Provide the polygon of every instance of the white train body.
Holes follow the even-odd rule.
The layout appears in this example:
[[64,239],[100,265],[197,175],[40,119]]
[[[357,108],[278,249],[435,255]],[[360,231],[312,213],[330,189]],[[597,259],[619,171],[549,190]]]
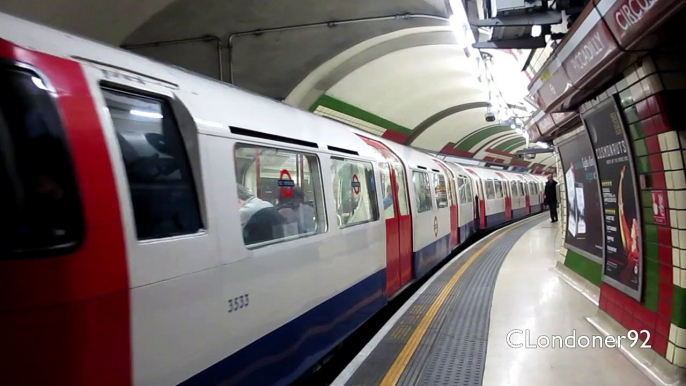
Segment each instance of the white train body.
[[[359,132],[349,127],[175,68],[0,13],[0,81],[15,99],[27,98],[26,104],[13,105],[11,98],[0,99],[0,135],[6,130],[27,140],[0,138],[0,144],[18,152],[36,140],[23,132],[33,130],[61,140],[47,144],[74,170],[40,164],[22,170],[23,158],[6,162],[17,171],[31,170],[40,181],[47,179],[68,193],[69,201],[58,195],[74,219],[67,222],[51,218],[14,230],[46,245],[41,250],[27,248],[22,239],[4,236],[0,272],[0,320],[5,368],[2,384],[120,385],[215,384],[287,384],[295,380],[410,283],[422,277],[477,231],[540,210],[540,193],[527,190],[527,198],[517,196],[516,203],[506,207],[509,185],[490,198],[485,184],[514,182],[541,185],[538,177],[458,165],[436,159],[420,151]],[[239,184],[254,196],[243,198]],[[39,195],[30,199],[41,204],[48,201]],[[19,201],[12,191],[6,197]],[[45,236],[42,227],[55,232]],[[243,218],[247,208],[256,210]]]

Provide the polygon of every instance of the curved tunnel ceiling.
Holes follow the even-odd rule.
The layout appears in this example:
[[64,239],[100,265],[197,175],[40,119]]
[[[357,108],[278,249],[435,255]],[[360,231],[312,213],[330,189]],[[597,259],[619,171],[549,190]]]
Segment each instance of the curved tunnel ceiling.
[[487,101],[487,94],[470,69],[470,64],[459,46],[454,44],[445,44],[410,48],[390,53],[359,68],[341,80],[328,91],[328,95],[356,106],[362,106],[371,112],[407,128],[412,129],[429,117],[447,108],[467,103]]

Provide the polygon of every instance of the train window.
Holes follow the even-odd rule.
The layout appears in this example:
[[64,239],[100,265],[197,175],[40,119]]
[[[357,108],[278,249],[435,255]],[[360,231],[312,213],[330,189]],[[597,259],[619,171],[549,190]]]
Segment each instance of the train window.
[[83,236],[84,227],[78,187],[65,130],[53,99],[42,79],[31,72],[11,66],[0,66],[0,169],[0,199],[3,217],[0,227],[0,257],[16,257],[39,253],[44,256],[61,255],[78,246]]
[[444,208],[448,207],[448,193],[446,188],[446,184],[445,177],[439,174],[433,174],[434,187],[436,198],[436,204],[437,208]]
[[400,216],[404,216],[409,214],[409,203],[404,167],[399,163],[394,161],[393,166],[395,171],[398,190],[397,193],[398,195]]
[[494,185],[494,181],[492,180],[488,180],[484,181],[486,189],[486,198],[489,200],[495,199],[496,195]]
[[429,211],[433,209],[433,204],[431,194],[431,189],[429,177],[428,173],[424,172],[417,171],[413,171],[413,183],[415,195],[415,199],[418,213]]
[[289,240],[326,232],[326,222],[321,175],[318,159],[316,155],[287,150],[239,144],[235,150],[235,158],[236,178],[240,208],[239,213],[244,241],[247,246],[271,242],[285,238]]
[[373,168],[371,163],[338,158],[332,158],[331,174],[334,193],[334,199],[337,212],[337,221],[340,228],[345,228],[351,226],[378,220],[379,217],[375,185]]
[[518,196],[519,196],[519,194],[517,188],[517,183],[514,181],[510,181],[510,187],[512,194],[513,197]]
[[186,151],[170,106],[163,100],[107,89],[102,89],[109,113],[115,128],[127,176],[138,240],[153,239],[195,233],[202,229],[197,196]]
[[503,190],[502,182],[500,181],[494,181],[495,187],[496,198],[502,198],[504,197]]
[[378,164],[380,172],[381,182],[382,195],[383,199],[382,204],[383,204],[384,212],[385,219],[390,219],[395,218],[395,210],[392,187],[391,178],[390,166],[388,162],[379,162]]
[[518,185],[519,195],[521,196],[525,196],[526,194],[525,189],[525,185],[520,181],[518,181]]

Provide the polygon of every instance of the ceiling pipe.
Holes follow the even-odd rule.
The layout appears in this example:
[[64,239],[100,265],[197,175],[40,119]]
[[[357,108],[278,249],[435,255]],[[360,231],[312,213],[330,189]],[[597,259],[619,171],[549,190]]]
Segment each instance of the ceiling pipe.
[[179,39],[170,40],[146,43],[126,45],[122,45],[121,48],[129,50],[143,48],[157,47],[169,45],[173,45],[197,42],[210,42],[214,41],[217,43],[218,63],[218,72],[219,80],[223,82],[223,66],[222,55],[223,49],[221,39],[215,35],[208,34],[199,37]]
[[404,14],[400,14],[384,16],[358,18],[335,21],[308,23],[288,26],[237,32],[230,34],[228,40],[228,68],[229,66],[228,82],[234,84],[233,67],[233,40],[237,37],[252,35],[258,36],[269,33],[298,30],[325,26],[331,28],[341,25],[380,21],[399,20],[422,19],[429,19],[449,22],[449,18],[426,14],[421,14],[408,13]]

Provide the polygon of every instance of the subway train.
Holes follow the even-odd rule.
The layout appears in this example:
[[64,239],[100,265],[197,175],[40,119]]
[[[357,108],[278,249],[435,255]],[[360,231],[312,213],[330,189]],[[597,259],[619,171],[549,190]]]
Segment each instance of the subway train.
[[423,277],[475,233],[541,211],[543,179],[539,176],[488,169],[451,162],[189,72],[0,13],[0,142],[3,216],[0,249],[0,345],[2,356],[2,384],[127,385],[288,384],[300,377],[408,285]]

